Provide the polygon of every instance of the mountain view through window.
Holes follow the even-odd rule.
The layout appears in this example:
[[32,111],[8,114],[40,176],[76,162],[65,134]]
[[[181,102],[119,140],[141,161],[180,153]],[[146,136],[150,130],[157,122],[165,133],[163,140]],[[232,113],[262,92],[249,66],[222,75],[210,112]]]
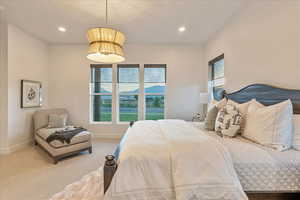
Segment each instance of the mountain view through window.
[[[152,120],[163,119],[165,112],[165,99],[166,77],[166,65],[144,65],[144,75],[140,74],[140,69],[138,65],[119,64],[121,65],[117,65],[116,76],[116,98],[113,97],[114,90],[113,83],[113,70],[112,65],[108,66],[100,65],[97,67],[92,68],[91,89],[92,113],[92,121],[97,122],[111,122],[113,119],[113,115],[116,116],[116,121],[123,122],[136,121],[140,119]],[[113,102],[117,105],[116,113],[112,113]],[[139,117],[139,112],[142,107],[144,111],[143,115]],[[140,91],[141,85],[144,90]],[[145,80],[142,82],[139,80]]]

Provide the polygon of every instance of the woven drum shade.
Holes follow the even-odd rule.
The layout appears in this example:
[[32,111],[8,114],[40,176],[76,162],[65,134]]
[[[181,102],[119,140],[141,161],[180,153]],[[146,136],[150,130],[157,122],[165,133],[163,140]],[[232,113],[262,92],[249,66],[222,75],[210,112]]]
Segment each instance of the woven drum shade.
[[87,36],[89,43],[89,48],[87,58],[92,61],[96,62],[109,63],[115,63],[125,61],[123,49],[123,45],[125,41],[125,37],[123,33],[111,28],[94,28],[89,30],[88,31]]

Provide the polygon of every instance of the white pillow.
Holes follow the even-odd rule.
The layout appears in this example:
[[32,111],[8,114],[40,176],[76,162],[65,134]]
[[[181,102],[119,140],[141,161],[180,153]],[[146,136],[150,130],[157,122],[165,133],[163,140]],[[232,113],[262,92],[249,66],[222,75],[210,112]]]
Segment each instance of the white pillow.
[[293,119],[294,125],[293,123],[294,127],[293,125],[294,130],[293,141],[293,148],[300,151],[300,114],[297,114],[293,115]]
[[248,108],[246,126],[242,136],[263,145],[271,147],[277,150],[282,151],[290,148],[292,144],[293,130],[293,109],[292,104],[290,100],[285,101],[271,106],[264,106],[255,102],[251,102]]
[[[264,108],[265,106],[259,102],[257,101],[255,100],[257,99],[253,99],[252,98],[251,103],[249,104],[247,112],[248,115],[248,112],[252,112],[256,110],[258,108]],[[250,108],[250,104],[252,105]]]

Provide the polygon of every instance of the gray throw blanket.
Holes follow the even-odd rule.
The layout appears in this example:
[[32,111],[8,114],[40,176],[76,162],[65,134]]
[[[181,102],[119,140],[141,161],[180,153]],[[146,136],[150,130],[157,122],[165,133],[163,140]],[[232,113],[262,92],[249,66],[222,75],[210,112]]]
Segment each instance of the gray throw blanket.
[[49,136],[48,136],[46,140],[49,144],[50,143],[55,140],[58,140],[64,143],[70,144],[72,138],[78,134],[84,131],[86,131],[86,129],[81,127],[73,127],[76,129],[70,130],[57,131],[53,133]]

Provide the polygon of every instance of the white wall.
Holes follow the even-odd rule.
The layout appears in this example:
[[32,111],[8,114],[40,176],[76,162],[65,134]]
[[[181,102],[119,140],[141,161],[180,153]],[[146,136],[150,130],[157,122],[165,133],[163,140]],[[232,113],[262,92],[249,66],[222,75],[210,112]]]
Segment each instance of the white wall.
[[[205,75],[201,73],[201,68],[203,67],[202,48],[198,46],[184,45],[131,45],[127,44],[125,49],[126,59],[126,63],[137,64],[167,64],[167,79],[166,108],[166,114],[167,118],[177,118],[191,120],[193,113],[199,112],[200,106],[198,102],[200,90],[205,88],[205,84],[203,81]],[[121,125],[93,125],[89,124],[89,99],[90,63],[86,58],[87,49],[87,45],[56,45],[50,47],[50,79],[49,98],[51,107],[66,107],[71,113],[71,117],[73,122],[88,128],[95,133],[108,136],[116,134],[120,135],[124,132],[127,126]]]
[[5,10],[0,8],[0,153],[2,152],[6,152],[7,150],[7,136],[8,138],[7,129],[7,102],[8,100],[7,95],[8,97],[7,80],[8,71],[7,64],[7,47],[8,43],[7,39],[8,35],[7,28],[7,23]]
[[230,24],[227,24],[224,29],[215,35],[211,40],[206,43],[205,50],[205,63],[223,53],[225,54],[225,73],[226,81],[225,88],[231,91],[233,91],[252,83],[265,83],[282,87],[300,89],[300,1],[287,0],[285,1],[264,1],[252,3],[245,9],[241,11],[238,15],[234,16]]
[[48,58],[49,54],[48,47],[45,43],[31,36],[14,26],[10,25],[8,27],[8,143],[10,150],[12,150],[32,140],[32,114],[37,109],[20,109],[20,85],[21,79],[33,80],[42,82],[43,90],[43,108],[48,107]]

